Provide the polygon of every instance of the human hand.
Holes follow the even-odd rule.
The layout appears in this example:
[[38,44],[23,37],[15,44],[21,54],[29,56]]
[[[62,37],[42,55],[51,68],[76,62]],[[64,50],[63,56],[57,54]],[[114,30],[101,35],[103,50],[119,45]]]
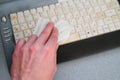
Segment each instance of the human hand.
[[11,61],[13,61],[11,70],[11,74],[12,80],[52,80],[54,76],[57,69],[56,60],[56,55],[58,54],[56,54],[58,47],[58,32],[56,28],[55,28],[53,23],[48,23],[46,28],[44,30],[40,35],[38,38],[36,35],[32,35],[31,38],[30,36],[27,42],[23,39],[20,39],[17,44],[13,55],[13,60]]

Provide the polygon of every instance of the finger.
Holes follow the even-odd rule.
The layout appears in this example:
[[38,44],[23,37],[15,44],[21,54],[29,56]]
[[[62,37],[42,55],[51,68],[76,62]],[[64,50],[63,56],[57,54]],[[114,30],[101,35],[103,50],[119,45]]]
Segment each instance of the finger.
[[[49,39],[45,45],[44,49],[45,48],[49,47],[50,48],[50,52],[47,53],[49,57],[52,58],[56,58],[56,54],[58,46],[58,30],[55,28],[54,28],[52,33]],[[48,54],[48,53],[49,53],[50,54]]]
[[15,48],[15,52],[14,53],[18,52],[20,49],[20,48],[24,46],[26,42],[25,39],[19,39],[17,43]]
[[45,45],[41,51],[41,53],[37,53],[36,55],[36,59],[34,60],[39,61],[41,61],[38,59],[43,59],[44,61],[44,59],[50,62],[53,62],[55,54],[54,53],[56,50],[57,44],[58,46],[57,40],[58,42],[58,32],[56,28],[54,28],[51,35]]
[[45,46],[51,46],[52,50],[53,49],[57,48],[58,42],[58,32],[57,28],[54,27],[53,31],[50,37],[46,43]]
[[21,60],[22,66],[23,68],[27,65],[25,64],[28,64],[30,57],[31,53],[30,55],[31,51],[31,47],[37,39],[37,36],[35,35],[31,35],[33,36],[30,36],[28,40],[24,46],[22,50],[25,51],[21,53]]
[[19,73],[19,69],[20,59],[19,54],[20,56],[20,49],[24,46],[25,42],[25,40],[24,39],[20,39],[20,41],[19,39],[15,48],[15,50],[13,54],[12,61],[11,74],[13,77],[17,77]]
[[32,43],[33,45],[34,43],[37,39],[38,37],[36,35],[32,35],[32,37],[31,35],[25,45],[26,46],[31,47]]
[[37,42],[36,40],[36,44],[37,44],[41,45],[42,43],[42,45],[45,44],[51,34],[52,30],[53,30],[54,24],[52,23],[48,23],[46,27],[43,31],[38,38]]

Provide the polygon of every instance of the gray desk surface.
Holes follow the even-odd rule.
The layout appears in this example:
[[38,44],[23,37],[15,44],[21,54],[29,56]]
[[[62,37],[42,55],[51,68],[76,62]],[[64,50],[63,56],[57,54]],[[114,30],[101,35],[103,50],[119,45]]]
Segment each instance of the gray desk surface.
[[77,59],[72,61],[67,61],[69,62],[62,63],[58,65],[58,70],[56,75],[54,79],[55,80],[120,80],[120,47],[117,47],[119,48],[115,48],[107,51],[102,52],[89,56]]

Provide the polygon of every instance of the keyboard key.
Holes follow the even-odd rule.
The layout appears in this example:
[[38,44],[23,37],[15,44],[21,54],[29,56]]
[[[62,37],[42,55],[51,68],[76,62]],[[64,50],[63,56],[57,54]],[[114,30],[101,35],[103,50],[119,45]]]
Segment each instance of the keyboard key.
[[82,25],[77,25],[75,28],[75,29],[77,32],[81,32],[83,29],[82,30]]
[[120,14],[120,7],[118,8],[116,8],[116,13],[119,14]]
[[15,13],[11,14],[10,15],[12,25],[17,25],[18,23],[17,18],[17,14]]
[[118,17],[120,21],[120,14],[118,14]]
[[89,15],[85,15],[87,16],[84,16],[84,21],[87,23],[91,21],[91,19]]
[[102,19],[106,17],[105,13],[103,12],[99,12],[97,15],[99,19]]
[[104,11],[108,10],[107,6],[105,4],[101,6],[102,11]]
[[15,39],[17,40],[21,38],[24,38],[23,32],[16,32],[18,33],[14,33]]
[[14,32],[19,32],[20,30],[20,26],[19,25],[15,25],[12,27]]
[[70,19],[69,22],[72,26],[72,33],[76,32],[75,31],[75,26],[77,26],[76,20],[74,19]]
[[25,23],[25,20],[23,12],[19,12],[17,13],[18,17],[18,20],[19,24]]
[[91,29],[91,31],[93,35],[94,36],[98,35],[97,29],[97,25],[95,21],[94,21],[90,23]]
[[27,22],[32,21],[33,21],[33,19],[31,13],[30,14],[29,10],[25,10],[27,11],[24,11],[25,18]]
[[80,13],[77,11],[73,13],[72,12],[74,19],[78,19],[76,18],[80,17]]
[[54,16],[50,18],[50,21],[54,22],[55,24],[58,20],[57,16]]
[[71,25],[76,26],[77,24],[75,19],[73,18],[74,19],[70,19],[69,21]]
[[89,2],[89,1],[86,1],[84,4],[84,6],[86,9],[92,6],[91,5]]
[[48,13],[49,14],[49,18],[50,17],[56,16],[56,14],[54,10],[52,9],[50,9]]
[[96,22],[97,21],[92,21],[91,23],[90,21],[90,26],[93,27],[97,27],[98,26]]
[[56,6],[55,11],[57,16],[61,15],[62,13],[63,15],[63,12],[60,4],[56,4]]
[[20,24],[21,31],[22,30],[28,29],[28,27],[26,23],[22,23],[24,24]]
[[50,6],[50,10],[54,10],[55,9],[55,5],[50,5],[49,8]]
[[111,31],[115,31],[116,29],[114,24],[110,24],[108,25],[110,30]]
[[91,31],[92,35],[94,36],[98,35],[97,29],[96,28],[92,28]]
[[79,31],[80,39],[86,39],[87,37],[85,31],[81,31],[80,33]]
[[48,13],[44,11],[41,13],[41,17],[46,18],[50,19],[49,18]]
[[92,7],[94,7],[98,6],[97,0],[90,0],[90,5],[91,3]]
[[69,0],[68,3],[69,7],[71,7],[75,6],[73,0]]
[[102,6],[104,4],[104,0],[97,0],[99,5]]
[[75,5],[79,5],[80,1],[81,0],[73,0],[75,4]]
[[30,28],[34,28],[36,26],[34,21],[30,21],[32,22],[28,22],[29,29]]
[[119,18],[117,17],[119,16],[114,15],[116,16],[112,16],[113,23],[114,22],[120,22]]
[[31,36],[31,30],[27,29],[29,30],[24,30],[24,34],[26,38],[27,37]]
[[103,28],[101,27],[103,26],[99,26],[97,27],[98,33],[99,34],[103,34],[104,32]]
[[110,9],[114,8],[113,3],[114,2],[110,2],[106,4],[108,8],[109,9]]
[[40,8],[37,8],[37,12],[38,14],[39,12],[40,16],[43,11],[42,7],[38,7]]
[[13,25],[17,25],[18,23],[17,19],[11,19],[11,24]]
[[94,11],[92,7],[88,7],[90,8],[87,8],[87,11],[89,15],[93,15]]
[[104,19],[105,24],[111,24],[112,22],[112,18],[110,17],[108,17]]
[[78,11],[76,7],[77,6],[72,6],[74,7],[70,8],[70,12],[72,13]]
[[106,25],[104,25],[103,28],[104,32],[107,33],[110,31],[108,26]]
[[120,31],[120,22],[116,22],[115,25],[118,31],[119,29]]
[[35,20],[36,23],[40,17],[40,16],[36,9],[31,9],[30,11],[34,20]]
[[94,7],[95,14],[96,13],[97,13],[101,12],[101,8],[98,6],[99,7]]
[[15,13],[11,14],[10,13],[10,18],[13,19],[17,19],[17,14]]
[[105,11],[106,16],[111,16],[116,15],[116,13],[114,9],[110,9],[110,10]]
[[80,11],[82,9],[84,9],[84,7],[82,3],[78,3],[77,5],[77,9]]
[[105,3],[110,3],[112,1],[110,0],[105,0]]
[[86,10],[84,9],[83,8],[80,12],[81,16],[84,16],[88,14]]
[[65,18],[64,14],[62,14],[58,16],[58,19],[61,20],[65,20]]
[[96,14],[92,14],[90,15],[93,21],[97,20],[98,18]]
[[32,34],[36,34],[35,31],[36,31],[35,28],[32,28],[31,31]]
[[31,14],[36,14],[37,13],[36,9],[32,9],[30,10]]
[[92,35],[91,31],[90,26],[89,24],[84,24],[82,25],[84,30],[85,30],[87,37],[91,37]]
[[48,6],[44,6],[43,9],[46,13],[47,12],[49,11],[49,7]]
[[76,23],[80,25],[84,23],[83,17],[79,17],[75,20],[78,22]]
[[70,19],[73,19],[73,17],[71,13],[70,13],[66,15],[65,16],[68,22]]
[[70,11],[69,10],[68,3],[66,2],[62,2],[61,5],[62,9],[64,14],[68,14]]
[[103,19],[99,19],[98,21],[97,19],[97,25],[100,26],[104,26],[105,25]]

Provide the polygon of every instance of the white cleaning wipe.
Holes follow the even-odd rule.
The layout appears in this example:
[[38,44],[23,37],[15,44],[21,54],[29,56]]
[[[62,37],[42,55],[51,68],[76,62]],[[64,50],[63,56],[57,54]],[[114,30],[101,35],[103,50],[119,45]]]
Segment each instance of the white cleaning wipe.
[[42,18],[40,17],[35,28],[34,29],[33,34],[37,35],[38,37],[41,33],[45,28],[49,21],[48,19]]
[[68,39],[72,30],[72,27],[67,21],[63,20],[59,20],[55,25],[55,26],[58,30],[59,34],[59,37],[58,42],[64,41]]
[[[58,42],[60,42],[64,41],[68,39],[70,35],[71,30],[72,32],[72,27],[67,21],[63,20],[59,20],[59,21],[55,23],[55,27],[57,28],[59,33],[59,37]],[[41,33],[44,29],[48,23],[49,21],[49,20],[44,18],[40,18],[38,21],[38,22],[34,30],[33,34],[37,35],[38,36],[40,35],[38,34],[42,34]]]

